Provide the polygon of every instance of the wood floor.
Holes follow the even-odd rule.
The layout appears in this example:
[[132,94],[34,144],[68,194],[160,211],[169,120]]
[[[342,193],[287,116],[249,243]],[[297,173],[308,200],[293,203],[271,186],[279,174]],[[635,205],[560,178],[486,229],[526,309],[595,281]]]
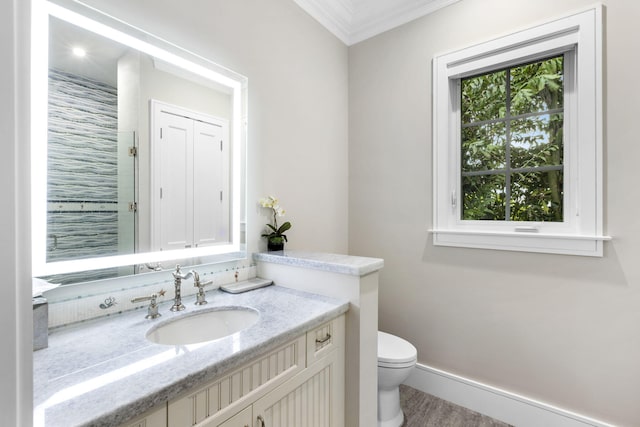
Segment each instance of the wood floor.
[[489,417],[451,403],[402,384],[400,387],[400,396],[401,406],[405,415],[405,421],[402,427],[509,427],[510,425],[496,420]]

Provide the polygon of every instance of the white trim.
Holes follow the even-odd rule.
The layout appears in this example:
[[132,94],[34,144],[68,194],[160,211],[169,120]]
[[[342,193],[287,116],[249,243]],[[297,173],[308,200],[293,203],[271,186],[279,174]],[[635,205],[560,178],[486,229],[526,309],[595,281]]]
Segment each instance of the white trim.
[[523,233],[527,233],[531,238],[548,239],[557,239],[580,240],[603,241],[607,241],[613,239],[609,236],[583,235],[555,234],[547,233],[538,233],[534,227],[521,227],[526,230],[519,232],[505,232],[493,231],[471,230],[458,230],[436,229],[429,229],[428,232],[435,234],[451,234],[474,235],[497,236],[507,236],[520,237]]
[[422,364],[417,364],[411,375],[404,384],[421,391],[510,424],[520,427],[536,427],[543,426],[566,427],[614,427],[614,425],[601,421],[539,401],[447,372]]
[[474,248],[543,253],[549,253],[567,255],[602,256],[602,246],[604,241],[612,240],[611,236],[578,235],[543,233],[538,233],[534,227],[521,227],[525,228],[531,228],[531,231],[521,231],[507,232],[486,230],[434,229],[427,230],[433,235],[433,245]]
[[3,112],[0,122],[3,138],[3,157],[0,161],[0,176],[4,185],[4,209],[0,215],[3,255],[0,264],[4,281],[0,294],[1,300],[10,302],[10,306],[0,316],[2,322],[1,331],[5,350],[0,357],[2,383],[0,387],[0,410],[4,425],[32,426],[33,402],[33,341],[31,292],[27,284],[31,281],[30,262],[30,176],[33,171],[30,167],[30,145],[24,143],[30,140],[30,70],[33,60],[30,56],[31,23],[31,10],[39,5],[28,1],[11,1],[3,3],[0,21],[2,38],[0,44],[0,51],[7,62],[0,72],[0,107]]
[[355,44],[421,17],[432,13],[459,0],[343,0],[294,0],[296,4],[310,15],[345,44],[349,46]]
[[[435,57],[433,61],[433,186],[433,245],[551,253],[601,257],[603,253],[603,241],[611,239],[603,234],[602,129],[602,5],[590,9],[466,48]],[[522,63],[561,53],[565,53],[565,123],[564,222],[477,221],[461,220],[460,169],[460,132],[458,99],[460,78]]]
[[353,6],[350,1],[330,0],[321,1],[315,0],[294,0],[296,4],[306,12],[339,39],[347,46],[351,45],[350,38],[351,31],[350,29],[353,12]]
[[461,0],[434,0],[418,2],[412,1],[399,2],[395,0],[392,2],[387,2],[387,7],[374,14],[369,14],[365,16],[369,9],[369,5],[362,6],[364,2],[360,2],[361,7],[357,9],[353,21],[351,28],[349,39],[349,46],[355,44],[405,24],[419,18],[430,14],[436,11]]

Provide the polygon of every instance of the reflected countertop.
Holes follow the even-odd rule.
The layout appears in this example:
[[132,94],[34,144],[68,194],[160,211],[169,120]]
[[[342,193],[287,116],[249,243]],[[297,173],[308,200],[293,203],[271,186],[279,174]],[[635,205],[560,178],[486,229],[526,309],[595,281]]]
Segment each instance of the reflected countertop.
[[[271,286],[236,295],[214,290],[207,291],[208,305],[194,306],[195,297],[182,298],[187,309],[179,313],[170,312],[170,291],[160,306],[161,317],[155,320],[145,319],[146,309],[132,311],[96,320],[80,323],[50,331],[48,348],[34,352],[34,426],[78,426],[82,425],[103,426],[120,424],[195,387],[210,381],[291,340],[313,328],[347,311],[349,306],[348,302],[277,286]],[[146,340],[145,333],[157,323],[196,311],[229,306],[252,307],[260,313],[259,320],[253,326],[227,337],[206,343],[176,346],[154,344]]]

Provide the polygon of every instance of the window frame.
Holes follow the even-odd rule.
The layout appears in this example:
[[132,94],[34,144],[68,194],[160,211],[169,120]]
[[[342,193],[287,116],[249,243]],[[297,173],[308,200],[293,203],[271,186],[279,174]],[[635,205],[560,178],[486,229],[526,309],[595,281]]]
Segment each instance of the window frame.
[[[610,238],[603,235],[602,129],[602,5],[594,8],[463,49],[435,57],[433,61],[433,145],[434,213],[432,233],[434,245],[592,256],[603,256],[603,241]],[[460,82],[463,78],[534,61],[559,54],[565,54],[564,169],[563,222],[490,221],[461,219],[461,190]]]

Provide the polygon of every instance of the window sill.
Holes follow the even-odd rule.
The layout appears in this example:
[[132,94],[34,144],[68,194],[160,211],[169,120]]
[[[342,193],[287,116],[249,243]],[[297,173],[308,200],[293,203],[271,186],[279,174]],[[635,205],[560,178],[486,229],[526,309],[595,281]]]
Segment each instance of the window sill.
[[433,244],[437,246],[444,246],[501,250],[571,255],[603,257],[603,242],[611,240],[611,236],[591,235],[570,235],[541,233],[480,231],[440,229],[430,229],[429,231],[433,236]]

